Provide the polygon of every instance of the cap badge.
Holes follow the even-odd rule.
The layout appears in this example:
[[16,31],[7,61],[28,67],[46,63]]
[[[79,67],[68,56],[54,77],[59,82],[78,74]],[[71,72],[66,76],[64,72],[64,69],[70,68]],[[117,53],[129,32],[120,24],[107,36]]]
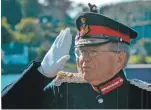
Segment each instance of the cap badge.
[[83,18],[82,16],[81,20],[82,24],[80,32],[80,36],[82,36],[86,34],[90,31],[89,25],[87,24],[86,23],[86,18]]

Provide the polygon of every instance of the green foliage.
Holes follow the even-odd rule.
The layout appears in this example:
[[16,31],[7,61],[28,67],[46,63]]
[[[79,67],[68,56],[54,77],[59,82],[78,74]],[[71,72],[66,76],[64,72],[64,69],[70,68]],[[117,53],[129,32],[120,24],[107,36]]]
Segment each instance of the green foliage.
[[140,55],[134,55],[130,57],[129,62],[131,64],[151,64],[151,56],[146,56],[142,55],[138,54]]
[[[70,7],[71,9],[75,7],[75,10],[80,9],[84,11],[88,10],[86,6],[82,4],[78,4],[77,6],[73,6],[71,5],[71,1],[67,0],[44,0],[45,2],[44,4],[40,4],[39,5],[38,0],[2,0],[2,17],[5,16],[5,18],[2,18],[2,43],[16,42],[24,43],[28,44],[29,51],[31,59],[31,60],[36,57],[38,57],[35,59],[41,60],[49,49],[50,47],[50,43],[48,42],[53,42],[55,38],[59,33],[59,32],[67,27],[69,27],[71,30],[74,39],[77,30],[73,22],[74,18],[72,19],[67,13]],[[134,56],[131,56],[129,63],[151,63],[151,40],[143,38],[138,44],[143,44],[137,46],[137,50],[139,50],[141,46],[146,51],[145,55],[142,55],[143,52],[138,52],[138,54]],[[124,18],[119,18],[120,13],[117,11],[114,18],[114,16],[113,15],[113,19],[118,18],[117,20],[118,20],[126,24],[129,24],[125,17],[127,16],[129,12],[125,12],[127,8],[120,7],[124,5],[124,4],[117,8],[122,9],[121,12],[128,13],[124,15],[126,16],[121,16]],[[102,7],[104,14],[111,13],[113,14],[112,11],[116,12],[113,6]],[[46,16],[46,18],[48,18],[47,22],[37,22],[40,18],[40,16]],[[74,69],[73,65],[70,64],[65,66],[66,68],[70,68]],[[71,53],[73,53],[74,49],[71,49]],[[74,41],[73,40],[72,46],[74,45]],[[29,47],[33,47],[34,44],[34,49]],[[136,13],[135,9],[134,12],[131,13]],[[115,7],[117,7],[116,4]],[[146,2],[141,2],[144,3]]]
[[151,64],[151,56],[146,56],[145,59],[147,63],[147,64]]
[[148,55],[151,55],[151,39],[143,39],[142,41],[142,45],[147,52]]
[[66,28],[65,24],[63,23],[59,23],[57,29],[56,27],[56,32],[60,32],[62,30]]
[[49,41],[43,41],[41,45],[41,46],[36,49],[37,55],[36,61],[37,60],[42,60],[43,58],[50,48],[51,45],[50,45]]
[[41,24],[41,29],[42,27],[43,31],[48,31],[52,30],[53,24],[49,23],[45,24]]
[[38,17],[38,16],[41,11],[41,7],[39,3],[38,4],[38,0],[18,0],[18,1],[20,4],[22,11],[23,17],[35,17],[33,18],[37,17]]
[[4,16],[1,21],[2,24],[1,29],[2,34],[1,35],[2,40],[2,44],[12,42],[13,40],[13,33],[9,24],[8,25],[7,20]]
[[42,29],[44,37],[44,40],[48,40],[53,37],[56,37],[56,35],[52,35],[53,31],[54,31],[53,24],[49,22],[50,23],[44,23],[46,24],[41,23],[40,25]]
[[136,48],[138,49],[136,50],[141,50],[141,49],[144,51],[141,51],[137,54],[145,54],[151,56],[151,39],[149,38],[141,37],[141,39],[139,39],[136,43],[135,49]]
[[67,26],[70,28],[71,32],[71,34],[72,32],[74,36],[77,32],[77,28],[73,26]]
[[64,67],[64,71],[73,72],[77,72],[77,67],[75,63],[66,63]]
[[133,64],[138,64],[139,62],[139,56],[134,55],[132,56],[131,56],[128,63]]
[[36,23],[36,19],[35,21],[31,18],[24,18],[24,20],[23,18],[19,24],[18,23],[16,27],[15,38],[17,41],[26,43],[32,45],[38,44],[43,38],[43,34],[42,30],[40,26],[40,24]]

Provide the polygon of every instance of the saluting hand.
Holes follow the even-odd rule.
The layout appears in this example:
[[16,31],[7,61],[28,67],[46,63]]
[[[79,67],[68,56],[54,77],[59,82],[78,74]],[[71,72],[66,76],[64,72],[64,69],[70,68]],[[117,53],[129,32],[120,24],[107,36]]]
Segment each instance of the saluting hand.
[[59,35],[57,37],[50,49],[46,54],[42,62],[41,63],[40,69],[39,67],[38,69],[41,73],[47,77],[51,78],[55,76],[56,76],[57,73],[62,69],[63,69],[64,66],[67,61],[70,57],[69,53],[71,46],[72,40],[72,36],[69,28],[65,28],[67,29],[61,31]]

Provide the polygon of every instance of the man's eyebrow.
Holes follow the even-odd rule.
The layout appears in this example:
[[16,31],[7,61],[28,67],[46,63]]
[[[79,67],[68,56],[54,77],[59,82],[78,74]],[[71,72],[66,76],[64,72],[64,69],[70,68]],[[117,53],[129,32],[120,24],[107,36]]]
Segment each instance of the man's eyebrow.
[[91,49],[99,49],[99,47],[94,47]]

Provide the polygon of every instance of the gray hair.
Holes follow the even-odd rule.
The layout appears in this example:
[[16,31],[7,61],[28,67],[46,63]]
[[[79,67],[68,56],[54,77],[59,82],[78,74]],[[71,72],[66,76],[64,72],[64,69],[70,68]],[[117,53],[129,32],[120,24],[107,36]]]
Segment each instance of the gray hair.
[[128,44],[120,42],[116,43],[118,42],[112,42],[108,44],[110,44],[109,50],[110,48],[111,51],[124,52],[125,52],[126,56],[126,58],[124,64],[124,69],[127,65],[128,61],[130,57],[130,48]]

